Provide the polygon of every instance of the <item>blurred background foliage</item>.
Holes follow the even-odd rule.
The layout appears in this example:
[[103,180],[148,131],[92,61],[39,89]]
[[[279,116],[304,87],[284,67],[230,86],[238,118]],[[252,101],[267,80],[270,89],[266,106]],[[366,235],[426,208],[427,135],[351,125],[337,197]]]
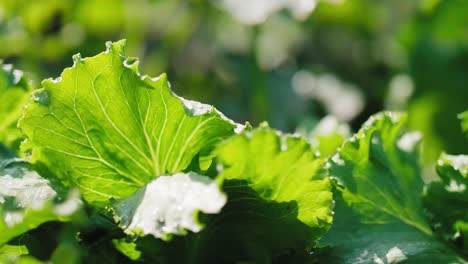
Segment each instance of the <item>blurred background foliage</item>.
[[372,114],[383,109],[410,111],[410,128],[420,130],[424,133],[423,158],[427,163],[436,160],[442,150],[456,154],[466,152],[468,146],[462,134],[457,114],[468,108],[468,0],[379,0],[137,0],[0,0],[0,58],[27,72],[37,82],[45,78],[58,76],[62,70],[72,64],[71,56],[79,51],[83,57],[94,55],[102,50],[106,40],[127,39],[127,55],[141,58],[140,72],[154,76],[167,72],[174,91],[184,97],[212,104],[238,122],[249,121],[254,124],[266,119],[271,126],[286,131],[303,131],[314,127],[323,116],[334,115],[341,122],[349,122],[354,131]]

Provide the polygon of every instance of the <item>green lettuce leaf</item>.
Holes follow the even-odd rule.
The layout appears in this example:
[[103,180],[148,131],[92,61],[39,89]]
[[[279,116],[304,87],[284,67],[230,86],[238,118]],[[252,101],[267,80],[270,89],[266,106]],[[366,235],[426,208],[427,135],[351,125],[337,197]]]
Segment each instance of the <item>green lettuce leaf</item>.
[[406,123],[407,115],[398,113],[386,112],[372,116],[354,136],[343,145],[339,152],[330,159],[330,173],[341,188],[344,200],[363,215],[369,216],[369,221],[378,222],[383,222],[396,219],[419,229],[428,234],[432,233],[424,217],[421,200],[421,195],[424,184],[420,176],[417,156],[415,152],[420,136],[417,132],[403,134],[402,129]]
[[388,263],[467,263],[450,248],[445,244],[440,242],[434,237],[427,235],[416,228],[400,221],[394,221],[383,223],[367,223],[368,217],[363,217],[360,213],[355,211],[345,203],[338,193],[336,199],[335,220],[330,232],[326,234],[320,242],[321,248],[315,252],[315,257],[319,263],[342,264],[371,263],[377,263],[381,264]]
[[164,74],[156,78],[141,76],[138,72],[138,60],[123,56],[124,40],[114,43],[108,42],[106,51],[94,57],[82,59],[75,54],[73,67],[65,69],[58,79],[49,79],[42,82],[44,88],[36,91],[19,124],[28,140],[22,145],[27,154],[32,151],[31,162],[44,165],[69,185],[76,186],[82,191],[85,200],[94,205],[104,206],[110,198],[119,199],[128,197],[157,176],[184,171],[197,155],[202,170],[210,166],[214,145],[234,133],[235,124],[212,107],[196,102],[183,99],[173,94]]
[[333,202],[330,182],[323,169],[324,161],[316,156],[310,145],[302,138],[289,135],[279,135],[279,132],[264,125],[253,131],[246,131],[231,138],[217,149],[219,176],[224,180],[223,187],[228,196],[228,202],[220,214],[213,216],[200,236],[199,241],[204,241],[205,245],[198,245],[200,252],[217,252],[213,255],[205,254],[201,262],[217,261],[218,262],[253,261],[257,263],[269,263],[278,256],[298,252],[309,252],[316,242],[331,226]]
[[384,112],[371,117],[355,135],[345,143],[337,154],[329,160],[330,173],[337,185],[337,199],[336,222],[331,230],[322,241],[322,246],[329,246],[328,258],[321,258],[329,263],[398,263],[404,261],[415,263],[464,263],[463,259],[458,256],[447,246],[437,241],[425,217],[422,201],[423,184],[418,163],[417,151],[420,135],[414,132],[405,133],[403,129],[406,123],[407,115],[400,113]]
[[468,244],[466,241],[468,238],[468,192],[467,188],[468,184],[468,155],[454,155],[442,154],[438,161],[436,169],[441,181],[432,182],[429,186],[425,194],[424,199],[425,205],[430,214],[430,220],[435,230],[445,239],[452,242],[457,246],[464,250],[464,254],[468,255]]
[[6,243],[11,239],[27,231],[31,230],[48,221],[69,221],[82,205],[78,192],[71,191],[69,197],[60,203],[55,203],[54,200],[56,193],[49,185],[49,181],[39,176],[35,171],[31,170],[30,166],[26,161],[15,158],[0,161],[0,246]]
[[189,233],[183,237],[175,235],[169,243],[147,236],[134,240],[136,249],[141,253],[141,258],[152,263],[280,263],[291,260],[292,255],[309,255],[316,242],[331,226],[333,204],[330,181],[323,167],[324,160],[316,156],[314,151],[305,139],[290,135],[282,135],[277,131],[263,125],[258,129],[237,134],[218,146],[215,152],[217,159],[218,179],[223,182],[222,186],[228,197],[228,201],[219,214],[207,216],[199,214],[200,221],[206,226],[198,233]]
[[140,189],[134,194],[128,198],[118,202],[112,207],[116,220],[126,233],[132,234],[145,235],[151,234],[157,238],[169,239],[174,234],[181,235],[185,235],[187,230],[194,232],[198,232],[203,228],[197,219],[198,212],[213,214],[219,213],[226,202],[227,198],[219,189],[218,183],[208,177],[191,172],[187,174],[179,173],[169,176],[160,176]]
[[17,123],[21,115],[21,111],[26,104],[30,96],[30,86],[22,71],[16,70],[9,64],[4,64],[0,60],[0,138],[0,142],[11,148],[16,150],[19,146],[20,140],[22,139],[22,135],[20,131],[17,127]]

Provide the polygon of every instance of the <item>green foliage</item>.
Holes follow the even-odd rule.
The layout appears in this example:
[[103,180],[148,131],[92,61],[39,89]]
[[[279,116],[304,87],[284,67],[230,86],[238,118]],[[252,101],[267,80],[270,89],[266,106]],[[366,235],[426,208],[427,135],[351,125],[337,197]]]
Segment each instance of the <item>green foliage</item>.
[[[25,137],[20,154],[27,160],[16,158],[17,151],[0,144],[0,261],[7,263],[61,262],[65,259],[70,263],[315,263],[429,263],[466,263],[467,248],[464,242],[468,232],[466,185],[468,165],[467,156],[442,154],[436,169],[442,181],[424,183],[419,157],[420,132],[405,132],[408,114],[397,112],[383,112],[373,115],[351,138],[348,125],[330,117],[323,119],[305,138],[280,132],[263,123],[257,128],[236,124],[210,105],[184,99],[174,94],[164,74],[154,79],[138,73],[138,60],[124,56],[125,41],[107,42],[107,50],[93,57],[83,59],[75,54],[73,66],[64,70],[59,78],[43,80],[41,89],[33,91],[23,89],[21,98],[29,98],[20,119],[16,139]],[[19,100],[0,112],[10,124],[19,118],[17,110],[25,102]],[[20,84],[16,82],[0,92],[1,97]],[[467,123],[466,113],[460,115],[464,131]]]
[[450,248],[437,240],[430,228],[424,214],[422,200],[423,182],[419,172],[416,151],[419,138],[410,133],[404,133],[403,128],[406,123],[407,116],[399,113],[384,112],[371,117],[355,135],[345,143],[336,155],[330,159],[330,174],[336,181],[337,200],[336,219],[331,230],[322,241],[322,246],[329,246],[323,250],[321,260],[330,263],[398,263],[404,261],[412,263],[465,263],[463,258],[454,253]]

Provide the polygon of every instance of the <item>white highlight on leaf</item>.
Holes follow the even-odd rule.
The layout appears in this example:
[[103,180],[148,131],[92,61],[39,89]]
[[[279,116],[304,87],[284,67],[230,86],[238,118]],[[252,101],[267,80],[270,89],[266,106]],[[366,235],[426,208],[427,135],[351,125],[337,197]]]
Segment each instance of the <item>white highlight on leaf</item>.
[[236,126],[234,130],[235,133],[238,134],[240,134],[243,130],[244,132],[244,130],[246,126],[241,124],[235,123],[234,123]]
[[245,128],[245,125],[240,124],[235,122],[227,117],[221,112],[216,109],[211,105],[206,104],[196,101],[186,99],[173,93],[173,97],[174,96],[181,100],[185,108],[191,112],[194,116],[197,116],[209,113],[213,110],[223,119],[227,121],[236,126],[233,131],[238,134],[242,132]]
[[281,151],[283,151],[283,152],[288,150],[287,137],[280,137],[281,143]]
[[404,261],[408,259],[407,258],[404,254],[399,248],[395,246],[388,251],[386,255],[387,263],[391,264],[394,263],[399,263]]
[[151,234],[157,238],[161,238],[168,234],[183,234],[183,228],[195,232],[199,232],[202,228],[199,223],[195,222],[195,213],[199,211],[212,214],[219,213],[227,201],[227,197],[219,189],[217,182],[208,177],[191,172],[187,174],[179,173],[169,176],[161,176],[149,183],[146,187],[142,198],[132,217],[131,221],[126,230],[140,230],[144,234]]
[[331,160],[336,164],[340,166],[342,166],[346,163],[345,162],[343,159],[342,160],[339,154],[337,152],[336,154],[332,156]]
[[466,189],[466,185],[462,183],[459,183],[452,179],[450,182],[451,183],[447,186],[445,186],[445,189],[449,192],[454,192],[461,193],[465,191]]
[[397,146],[402,150],[408,152],[412,152],[419,141],[421,140],[422,136],[420,132],[416,131],[412,132],[406,133],[397,141]]
[[187,109],[195,116],[202,115],[210,112],[213,108],[213,106],[206,104],[201,103],[196,101],[188,100],[181,97],[179,97],[180,99],[183,103],[186,108]]
[[449,155],[445,154],[444,157],[444,158],[448,160],[455,170],[459,171],[462,175],[467,175],[468,171],[468,155]]
[[58,77],[54,79],[50,79],[53,83],[57,84],[61,82],[62,81],[62,77],[60,77],[62,76]]
[[394,123],[398,123],[400,120],[400,115],[398,113],[390,111],[386,111],[385,114],[385,115],[389,116],[392,122]]
[[[137,59],[129,60],[129,58],[127,58],[123,63],[123,65],[127,68],[132,68],[134,65],[139,63]],[[156,80],[150,79],[154,82],[158,82],[157,81],[160,77],[159,75]],[[146,78],[148,78],[147,76]]]
[[44,202],[56,196],[56,192],[48,185],[48,181],[45,179],[40,177],[36,172],[31,171],[21,177],[14,177],[8,174],[0,177],[0,203],[4,203],[5,197],[13,197],[15,200],[19,208],[31,207],[35,209],[39,209],[43,206]]
[[[83,60],[80,53],[78,53],[72,56],[73,62],[73,66],[74,68],[77,64],[82,62]],[[107,47],[107,43],[106,41],[106,45]]]

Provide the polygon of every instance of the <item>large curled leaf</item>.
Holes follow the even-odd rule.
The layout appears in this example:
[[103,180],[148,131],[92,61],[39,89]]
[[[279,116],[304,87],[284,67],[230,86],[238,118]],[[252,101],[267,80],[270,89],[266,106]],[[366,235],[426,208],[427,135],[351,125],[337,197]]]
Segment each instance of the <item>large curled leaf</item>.
[[323,160],[316,157],[310,145],[302,138],[286,135],[280,135],[274,130],[262,125],[261,128],[235,135],[217,149],[220,177],[224,180],[223,187],[228,196],[228,202],[221,213],[212,217],[197,241],[196,254],[198,263],[217,262],[233,263],[237,261],[253,261],[257,263],[271,263],[274,258],[284,254],[299,253],[306,253],[329,228],[332,221],[332,210],[333,204],[329,181],[323,169]]
[[51,221],[67,221],[81,206],[81,201],[77,192],[71,192],[69,197],[64,201],[56,204],[53,200],[56,195],[55,191],[49,186],[49,182],[45,179],[40,177],[35,171],[31,170],[29,165],[26,161],[18,159],[9,159],[0,161],[0,246],[13,238],[46,222]]
[[172,93],[164,74],[157,78],[141,77],[137,70],[138,63],[136,59],[125,58],[123,54],[124,40],[115,43],[107,42],[107,51],[93,57],[82,59],[75,54],[73,67],[65,69],[60,78],[55,80],[49,79],[42,82],[44,88],[34,93],[33,98],[20,121],[20,127],[29,140],[23,146],[26,151],[32,150],[32,162],[43,164],[64,180],[70,180],[69,184],[78,186],[89,203],[102,206],[111,198],[124,198],[129,196],[156,176],[183,171],[198,153],[203,169],[209,165],[210,152],[216,143],[232,134],[235,125],[216,110],[210,106],[182,99]]
[[344,144],[340,150],[330,161],[330,174],[336,180],[339,202],[336,212],[337,221],[331,230],[322,241],[322,245],[329,245],[332,258],[326,259],[328,263],[398,263],[406,260],[412,263],[463,263],[462,259],[452,252],[451,249],[436,240],[424,216],[422,202],[423,182],[420,175],[416,152],[416,148],[420,136],[415,133],[404,133],[403,128],[406,123],[406,114],[386,112],[372,116],[355,135]]
[[0,60],[0,137],[0,142],[10,147],[15,149],[19,146],[19,142],[21,138],[21,133],[17,127],[17,123],[21,115],[21,111],[30,96],[30,87],[27,80],[21,71],[15,69],[9,64],[3,64]]
[[128,233],[133,234],[146,235],[150,234],[158,238],[169,238],[174,234],[181,235],[186,234],[186,229],[194,232],[198,232],[203,228],[196,218],[199,211],[210,214],[219,213],[226,202],[227,198],[219,189],[217,182],[208,177],[191,172],[187,174],[179,173],[169,176],[160,176],[143,187],[127,199],[118,202],[112,209],[116,218],[120,225]]
[[437,165],[437,171],[442,181],[437,181],[430,184],[424,198],[425,205],[430,213],[431,219],[434,229],[446,239],[453,242],[464,250],[464,254],[468,255],[468,223],[468,155],[454,155],[442,154]]

